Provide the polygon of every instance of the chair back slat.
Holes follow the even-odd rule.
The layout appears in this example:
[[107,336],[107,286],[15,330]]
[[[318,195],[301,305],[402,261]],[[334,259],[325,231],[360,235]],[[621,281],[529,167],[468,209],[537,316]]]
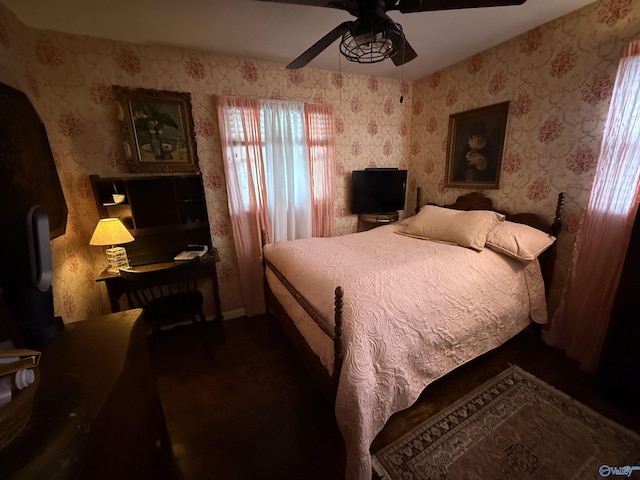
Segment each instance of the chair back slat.
[[[147,271],[137,270],[120,270],[120,277],[125,280],[125,288],[128,298],[134,298],[140,307],[145,309],[145,317],[149,323],[153,324],[157,323],[164,324],[172,323],[170,316],[179,317],[183,316],[183,312],[191,312],[194,308],[194,298],[202,302],[202,296],[197,287],[197,281],[199,258],[178,263],[168,268]],[[184,317],[176,321],[184,321]],[[200,303],[198,310],[203,307]]]

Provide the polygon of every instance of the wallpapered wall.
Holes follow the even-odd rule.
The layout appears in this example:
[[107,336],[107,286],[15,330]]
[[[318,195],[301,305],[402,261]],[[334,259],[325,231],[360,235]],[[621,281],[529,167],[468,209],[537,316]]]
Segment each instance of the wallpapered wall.
[[[357,219],[348,213],[349,171],[370,166],[409,167],[410,188],[406,211],[412,210],[416,185],[425,187],[424,201],[447,203],[466,190],[443,188],[449,114],[504,101],[511,101],[500,189],[486,192],[500,208],[535,211],[551,219],[558,191],[567,191],[566,230],[560,241],[558,268],[561,279],[566,273],[579,216],[588,198],[621,47],[640,33],[640,3],[629,0],[603,0],[412,84],[387,79],[343,74],[308,68],[289,72],[281,65],[188,50],[130,44],[32,29],[22,24],[4,6],[0,6],[0,80],[27,93],[45,124],[69,208],[67,234],[53,241],[55,310],[66,322],[109,311],[103,288],[93,281],[107,263],[102,251],[87,244],[98,218],[88,178],[89,174],[111,175],[126,172],[110,85],[191,92],[199,162],[203,175],[214,243],[220,252],[219,274],[223,311],[241,308],[234,250],[228,213],[218,128],[213,95],[220,94],[330,103],[336,107],[338,140],[334,235],[354,232]],[[552,305],[557,300],[563,281],[553,286]],[[405,103],[398,103],[401,92]]]
[[[67,322],[109,312],[104,286],[94,284],[95,276],[107,265],[103,250],[87,245],[98,218],[88,174],[112,175],[126,172],[111,85],[191,92],[199,163],[203,176],[213,239],[222,259],[218,269],[223,312],[241,308],[235,256],[228,209],[214,95],[220,94],[328,103],[335,105],[337,124],[337,191],[334,235],[355,232],[357,218],[349,213],[348,199],[350,171],[368,166],[407,166],[411,115],[411,86],[395,80],[343,74],[314,69],[288,71],[282,65],[195,51],[155,46],[145,46],[37,30],[25,26],[7,9],[0,5],[0,80],[27,93],[45,124],[69,209],[67,233],[52,242],[55,311]],[[398,102],[402,92],[405,102]]]
[[604,0],[593,4],[416,82],[413,86],[413,112],[410,151],[411,185],[425,185],[424,201],[450,203],[467,190],[444,188],[444,182],[449,114],[506,101],[511,101],[507,128],[499,190],[484,191],[498,207],[507,210],[533,211],[552,221],[558,192],[566,192],[565,228],[559,239],[555,279],[550,298],[551,308],[557,305],[567,271],[580,215],[587,204],[594,176],[618,62],[623,48],[630,41],[640,38],[640,2],[629,0]]

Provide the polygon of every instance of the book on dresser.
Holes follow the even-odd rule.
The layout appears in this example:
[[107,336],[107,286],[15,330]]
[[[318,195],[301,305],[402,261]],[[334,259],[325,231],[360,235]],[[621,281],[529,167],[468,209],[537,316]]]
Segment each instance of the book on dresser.
[[16,372],[23,369],[32,368],[38,365],[41,352],[27,349],[8,349],[6,350],[0,350],[0,376]]

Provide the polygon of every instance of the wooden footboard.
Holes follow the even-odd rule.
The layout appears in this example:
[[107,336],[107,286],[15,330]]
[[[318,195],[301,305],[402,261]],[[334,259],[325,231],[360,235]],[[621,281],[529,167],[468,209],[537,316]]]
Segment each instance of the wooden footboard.
[[[340,373],[343,362],[344,347],[343,330],[343,302],[344,292],[341,286],[336,287],[334,294],[334,328],[332,334],[325,330],[328,335],[333,338],[334,348],[334,370],[331,376],[298,330],[293,321],[270,289],[266,277],[267,263],[263,253],[265,296],[268,312],[272,314],[278,321],[312,374],[315,381],[327,400],[334,405]],[[565,199],[565,193],[559,194],[553,223],[550,225],[536,214],[530,213],[509,214],[495,209],[490,199],[479,193],[472,193],[458,197],[454,204],[444,207],[462,210],[493,210],[506,215],[507,220],[529,225],[556,236],[560,233]],[[555,244],[541,255],[539,259],[546,289],[551,283],[555,258]],[[314,319],[313,312],[309,312],[309,306],[305,306],[306,300],[290,286],[284,283],[292,294]],[[421,190],[419,186],[417,190],[416,214],[422,205],[421,200]],[[262,246],[266,245],[266,234],[262,232]],[[273,273],[277,275],[276,270],[272,268]]]
[[329,404],[334,406],[340,369],[342,364],[343,345],[342,330],[342,304],[343,292],[341,287],[336,287],[335,308],[334,364],[334,374],[330,375],[315,353],[308,344],[268,285],[265,277],[265,295],[268,312],[275,317],[310,372],[316,384]]

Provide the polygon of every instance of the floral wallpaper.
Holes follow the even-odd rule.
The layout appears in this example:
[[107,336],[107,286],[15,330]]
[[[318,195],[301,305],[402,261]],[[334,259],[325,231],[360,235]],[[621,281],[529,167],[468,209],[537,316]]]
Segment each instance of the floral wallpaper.
[[410,189],[405,214],[413,209],[416,185],[424,188],[424,201],[449,203],[466,190],[443,188],[449,114],[505,101],[511,101],[500,187],[486,192],[500,208],[534,211],[551,220],[558,191],[567,192],[565,231],[559,240],[558,277],[552,293],[552,303],[558,301],[580,215],[588,200],[618,60],[623,45],[640,34],[640,3],[632,0],[602,0],[416,82],[407,82],[314,69],[286,70],[283,65],[192,50],[133,44],[28,28],[0,4],[0,80],[27,93],[45,124],[69,209],[67,233],[53,241],[55,311],[68,322],[108,312],[105,288],[93,279],[107,265],[103,250],[87,245],[98,218],[88,176],[126,173],[111,85],[191,92],[199,162],[204,182],[213,241],[222,256],[218,269],[223,311],[234,315],[241,307],[237,270],[228,209],[214,96],[218,94],[328,103],[335,105],[337,141],[335,236],[355,232],[357,219],[349,213],[349,172],[369,166],[396,166],[409,169]]
[[510,103],[499,190],[484,191],[503,210],[533,211],[552,222],[559,191],[566,192],[564,229],[558,240],[558,254],[555,279],[550,298],[550,307],[555,308],[561,294],[581,213],[587,204],[593,180],[618,63],[623,47],[632,40],[640,38],[640,2],[629,0],[602,0],[413,83],[412,122],[410,145],[411,196],[415,185],[424,187],[423,201],[449,204],[468,190],[444,187],[444,182],[449,115],[455,113],[506,101]]
[[[199,163],[202,172],[213,241],[222,257],[218,267],[222,308],[228,317],[241,310],[236,260],[229,216],[214,95],[220,94],[334,104],[337,121],[337,152],[335,218],[334,235],[355,232],[358,219],[349,213],[349,184],[351,171],[369,166],[407,166],[411,117],[411,85],[400,81],[312,69],[288,70],[282,65],[183,49],[139,45],[32,29],[24,25],[4,6],[0,8],[0,80],[27,93],[45,124],[69,209],[67,233],[52,242],[55,310],[66,322],[109,312],[105,287],[95,283],[95,277],[107,265],[104,250],[87,245],[98,218],[88,175],[111,175],[127,173],[111,85],[189,92],[191,96]],[[208,301],[206,314],[213,314],[212,302]]]

